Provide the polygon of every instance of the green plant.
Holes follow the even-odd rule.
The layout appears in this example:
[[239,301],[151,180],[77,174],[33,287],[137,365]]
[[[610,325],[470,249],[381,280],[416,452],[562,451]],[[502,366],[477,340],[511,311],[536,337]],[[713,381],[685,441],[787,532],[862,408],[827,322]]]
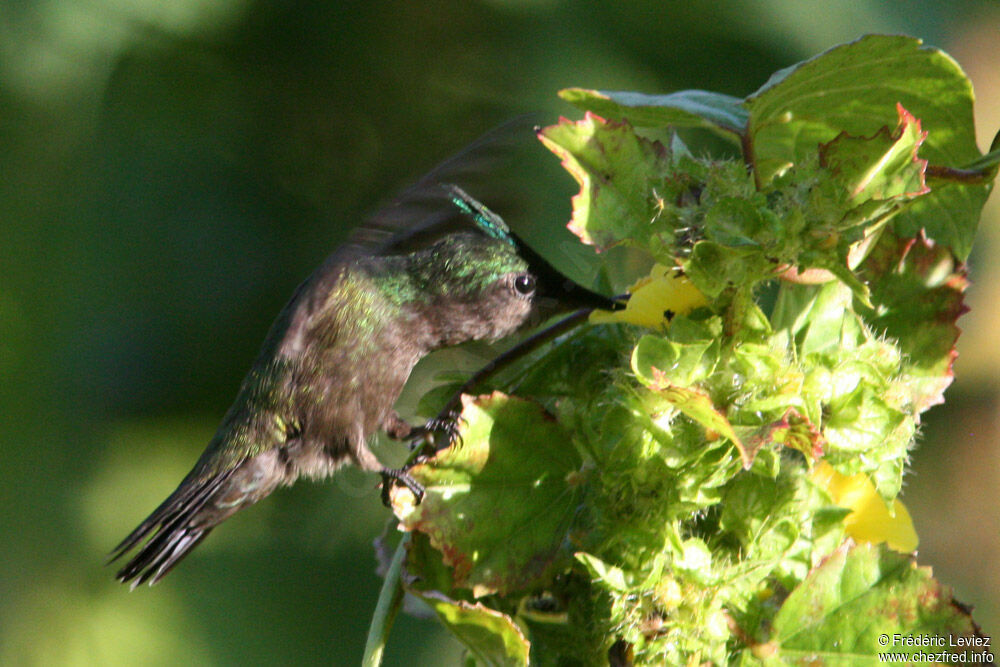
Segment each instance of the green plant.
[[[419,506],[405,489],[393,494],[394,511],[407,535],[401,578],[404,589],[425,601],[469,649],[470,659],[487,664],[577,664],[824,663],[928,648],[880,643],[880,636],[976,636],[978,630],[964,607],[907,554],[917,543],[898,495],[921,413],[941,400],[949,382],[966,282],[964,265],[1000,154],[980,155],[973,136],[971,87],[956,62],[908,37],[869,36],[779,72],[746,100],[697,90],[659,96],[571,89],[560,94],[587,114],[543,129],[539,136],[580,184],[570,227],[586,244],[638,247],[658,263],[623,316],[595,316],[606,324],[572,332],[501,381],[511,393],[465,398],[460,441],[409,471],[428,491]],[[671,129],[706,128],[731,144],[730,155],[695,156]],[[870,510],[843,499],[867,494],[878,501]]]

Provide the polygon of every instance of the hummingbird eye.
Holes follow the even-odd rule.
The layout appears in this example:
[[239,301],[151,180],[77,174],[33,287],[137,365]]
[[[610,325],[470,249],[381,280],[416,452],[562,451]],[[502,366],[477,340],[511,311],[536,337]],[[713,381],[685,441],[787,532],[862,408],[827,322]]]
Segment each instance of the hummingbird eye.
[[535,277],[529,274],[520,274],[514,280],[514,289],[521,295],[527,297],[533,295],[535,288]]

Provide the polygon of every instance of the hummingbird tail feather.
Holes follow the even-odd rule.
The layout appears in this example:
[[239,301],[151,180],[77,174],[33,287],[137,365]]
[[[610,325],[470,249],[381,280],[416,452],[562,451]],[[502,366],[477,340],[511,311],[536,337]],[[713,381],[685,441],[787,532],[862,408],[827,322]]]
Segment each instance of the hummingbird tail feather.
[[202,481],[186,480],[144,521],[113,550],[108,562],[116,560],[149,537],[137,553],[118,571],[116,578],[123,583],[131,582],[132,589],[148,581],[153,585],[166,574],[211,531],[216,522],[206,521],[199,515],[206,505],[231,475],[232,469]]

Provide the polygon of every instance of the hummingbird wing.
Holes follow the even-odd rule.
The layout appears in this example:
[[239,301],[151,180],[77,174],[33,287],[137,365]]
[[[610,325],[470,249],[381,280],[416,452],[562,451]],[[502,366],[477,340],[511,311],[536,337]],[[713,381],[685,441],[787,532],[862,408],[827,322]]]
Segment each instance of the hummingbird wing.
[[516,205],[516,201],[512,202],[512,189],[504,180],[502,173],[504,167],[513,166],[531,149],[539,147],[534,131],[540,114],[527,114],[515,118],[493,129],[442,162],[377,211],[361,226],[354,231],[342,250],[367,255],[386,255],[407,253],[426,245],[449,233],[475,229],[477,225],[470,213],[456,205],[450,183],[457,183],[497,206]]

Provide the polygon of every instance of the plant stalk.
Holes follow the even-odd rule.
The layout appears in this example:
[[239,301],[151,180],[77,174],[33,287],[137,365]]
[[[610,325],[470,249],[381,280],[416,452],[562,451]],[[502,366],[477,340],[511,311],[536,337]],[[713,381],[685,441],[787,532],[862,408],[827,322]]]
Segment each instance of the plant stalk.
[[401,582],[402,563],[406,552],[406,547],[411,537],[410,533],[405,533],[397,547],[385,576],[376,607],[369,629],[362,663],[362,667],[380,667],[389,632],[403,601],[404,593]]

